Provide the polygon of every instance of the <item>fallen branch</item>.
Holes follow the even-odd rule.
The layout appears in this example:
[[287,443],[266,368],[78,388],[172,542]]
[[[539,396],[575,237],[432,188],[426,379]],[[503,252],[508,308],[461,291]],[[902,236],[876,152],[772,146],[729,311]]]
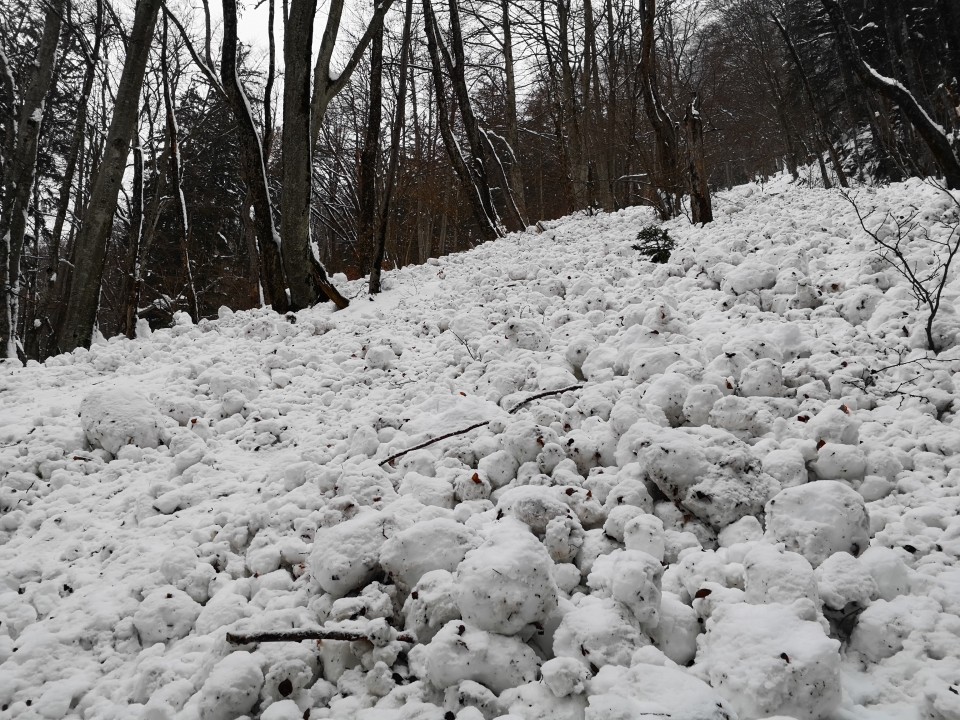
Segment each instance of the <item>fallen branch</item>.
[[[366,641],[373,643],[374,641],[369,635],[361,632],[353,631],[318,628],[316,629],[296,629],[245,634],[227,632],[226,637],[227,643],[242,645],[254,643],[273,642],[297,642],[305,640]],[[412,635],[405,633],[398,633],[393,639],[397,641],[411,644],[417,642]]]
[[[398,459],[411,452],[428,447],[443,440],[465,434],[473,430],[489,425],[491,421],[487,420],[431,439],[390,456],[379,463],[380,466],[393,463]],[[536,400],[570,391],[581,389],[584,385],[575,385],[559,389],[541,392],[525,399],[506,412],[513,414],[531,402]]]

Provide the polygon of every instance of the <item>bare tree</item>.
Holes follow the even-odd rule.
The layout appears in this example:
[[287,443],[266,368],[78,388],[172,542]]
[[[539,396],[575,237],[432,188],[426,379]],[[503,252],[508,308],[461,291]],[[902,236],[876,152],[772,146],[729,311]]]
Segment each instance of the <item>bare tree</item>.
[[0,356],[10,358],[18,357],[18,338],[17,325],[19,312],[20,268],[30,200],[36,174],[37,154],[45,102],[52,84],[65,0],[50,0],[45,13],[43,31],[33,65],[33,72],[27,82],[17,111],[16,83],[6,51],[0,46],[0,107],[3,111],[4,135],[7,145],[3,150],[0,223]]

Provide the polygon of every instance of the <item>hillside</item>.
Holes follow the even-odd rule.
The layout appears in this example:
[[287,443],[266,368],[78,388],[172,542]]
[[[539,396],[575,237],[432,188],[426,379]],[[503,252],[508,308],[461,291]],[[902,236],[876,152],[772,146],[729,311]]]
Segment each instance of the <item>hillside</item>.
[[[715,197],[718,220],[700,230],[681,219],[663,225],[678,244],[667,264],[653,264],[634,249],[638,232],[655,221],[648,208],[569,218],[385,277],[385,294],[368,300],[360,282],[346,285],[352,306],[335,314],[326,306],[285,317],[269,311],[221,312],[219,319],[104,342],[37,364],[0,366],[0,719],[75,718],[103,720],[355,718],[359,720],[621,719],[960,719],[960,417],[955,399],[960,376],[959,282],[949,284],[935,333],[940,354],[925,350],[924,319],[904,279],[880,258],[849,203],[833,191],[797,188],[780,180],[742,186]],[[855,191],[860,210],[916,211],[917,227],[903,245],[910,260],[926,260],[957,223],[956,208],[942,192],[916,182]],[[322,626],[366,635],[369,640],[230,645],[225,635]],[[394,454],[473,425],[477,427],[384,463]]]

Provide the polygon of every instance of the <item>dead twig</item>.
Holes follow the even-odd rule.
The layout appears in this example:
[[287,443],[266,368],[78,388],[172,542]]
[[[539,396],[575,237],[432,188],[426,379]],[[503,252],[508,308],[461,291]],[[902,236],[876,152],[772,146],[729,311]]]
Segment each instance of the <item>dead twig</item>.
[[[227,632],[226,639],[228,643],[240,645],[269,642],[297,642],[305,640],[329,640],[350,642],[363,640],[373,642],[371,636],[362,632],[319,628],[314,629],[295,629],[244,634]],[[405,633],[397,633],[394,640],[401,642],[413,644],[417,641],[412,635]]]
[[[392,455],[380,462],[380,466],[393,463],[398,459],[413,451],[425,448],[441,441],[464,434],[476,429],[489,425],[491,421],[489,420],[473,424],[474,425],[439,436]],[[513,414],[528,404],[536,400],[570,391],[581,389],[584,385],[575,385],[559,389],[542,392],[531,396],[523,400],[509,410],[507,414]]]

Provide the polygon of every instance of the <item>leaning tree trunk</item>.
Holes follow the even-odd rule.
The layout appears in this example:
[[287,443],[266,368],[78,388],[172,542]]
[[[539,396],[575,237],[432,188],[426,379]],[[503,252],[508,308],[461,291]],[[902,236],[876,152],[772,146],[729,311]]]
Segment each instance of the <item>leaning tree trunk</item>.
[[350,302],[334,288],[313,247],[310,234],[310,211],[312,192],[311,114],[310,67],[316,0],[292,0],[284,34],[284,80],[282,148],[283,190],[281,202],[284,268],[290,293],[290,307],[295,310],[313,306],[324,296],[341,308],[346,307]]
[[280,247],[280,237],[274,224],[272,203],[268,187],[262,147],[246,95],[237,77],[237,9],[236,0],[223,0],[223,34],[221,72],[223,89],[238,127],[241,171],[241,177],[251,196],[260,263],[260,277],[264,300],[278,312],[286,312],[289,308]]
[[6,55],[0,58],[0,72],[5,76],[4,89],[10,114],[5,124],[5,131],[13,142],[12,152],[4,164],[2,181],[3,201],[0,216],[0,357],[17,358],[17,323],[19,311],[20,267],[30,200],[36,172],[38,145],[46,96],[51,87],[62,20],[64,0],[51,0],[45,13],[44,29],[33,66],[34,70],[22,100],[19,121],[13,125],[14,88]]

